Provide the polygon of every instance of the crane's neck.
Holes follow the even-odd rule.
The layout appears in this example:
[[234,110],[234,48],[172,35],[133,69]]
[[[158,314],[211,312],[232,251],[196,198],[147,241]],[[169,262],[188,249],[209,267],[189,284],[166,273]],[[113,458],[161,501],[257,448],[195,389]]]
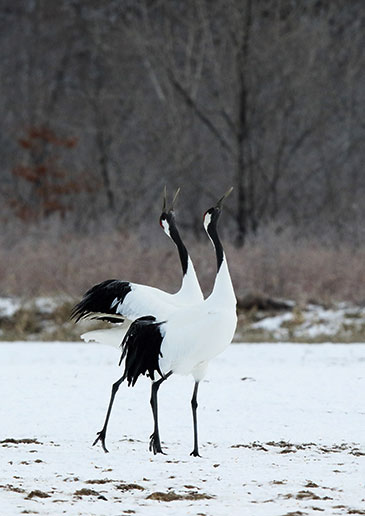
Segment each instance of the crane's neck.
[[169,227],[169,234],[171,238],[174,242],[177,247],[179,254],[181,264],[184,277],[187,273],[188,269],[188,264],[189,258],[187,250],[184,244],[183,243],[179,233],[175,224],[170,224]]
[[224,252],[222,244],[218,235],[216,224],[217,223],[212,223],[208,226],[207,231],[208,235],[210,238],[215,249],[216,254],[217,268],[217,274],[218,274],[221,266],[225,258]]
[[189,256],[186,248],[174,223],[169,226],[169,233],[171,238],[177,246],[181,263],[183,274],[182,284],[178,293],[180,298],[186,295],[186,302],[197,302],[203,300],[203,296],[199,282],[197,278],[196,272],[192,262]]
[[186,295],[186,303],[192,303],[201,301],[204,299],[194,266],[189,256],[188,257],[188,263],[187,270],[186,274],[184,274],[181,287],[179,291],[179,296],[181,297]]
[[233,287],[227,262],[223,247],[217,232],[216,221],[208,225],[207,232],[213,244],[216,253],[217,269],[217,273],[213,289],[211,294],[209,297],[215,305],[222,305],[228,308],[236,306],[236,298]]
[[226,309],[235,308],[237,303],[229,271],[228,265],[226,259],[224,251],[222,260],[216,276],[213,289],[211,294],[209,298],[214,305],[215,306],[220,306]]

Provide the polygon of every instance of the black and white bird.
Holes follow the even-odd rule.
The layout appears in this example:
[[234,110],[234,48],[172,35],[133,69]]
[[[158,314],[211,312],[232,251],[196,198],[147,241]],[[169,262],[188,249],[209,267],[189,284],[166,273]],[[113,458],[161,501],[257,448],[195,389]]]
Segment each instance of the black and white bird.
[[117,323],[113,328],[91,331],[80,336],[86,341],[94,341],[120,347],[122,341],[131,322],[147,314],[152,316],[159,320],[166,320],[175,310],[203,301],[203,296],[192,261],[181,238],[175,222],[174,205],[180,189],[176,191],[169,210],[167,206],[166,188],[164,192],[163,207],[160,219],[160,225],[164,231],[173,241],[177,247],[183,273],[181,286],[178,292],[172,294],[151,286],[113,279],[104,281],[94,286],[85,293],[82,300],[73,309],[71,315],[77,322],[81,319],[97,319]]
[[231,343],[237,323],[236,308],[236,299],[225,254],[217,230],[217,225],[224,199],[230,194],[232,188],[224,194],[215,206],[209,209],[204,215],[204,227],[216,250],[217,272],[212,292],[207,299],[176,310],[163,319],[157,318],[147,312],[144,317],[138,318],[130,327],[123,341],[120,363],[125,359],[124,375],[114,383],[104,425],[94,443],[101,442],[103,449],[107,451],[105,444],[107,427],[115,396],[121,383],[126,379],[129,386],[134,386],[140,375],[148,374],[152,380],[151,403],[154,421],[154,429],[150,439],[150,450],[155,453],[163,453],[159,436],[157,392],[162,382],[174,373],[182,375],[192,375],[195,381],[193,396],[191,401],[193,417],[194,445],[191,455],[199,457],[197,418],[197,396],[199,383],[205,375],[209,361],[221,352]]

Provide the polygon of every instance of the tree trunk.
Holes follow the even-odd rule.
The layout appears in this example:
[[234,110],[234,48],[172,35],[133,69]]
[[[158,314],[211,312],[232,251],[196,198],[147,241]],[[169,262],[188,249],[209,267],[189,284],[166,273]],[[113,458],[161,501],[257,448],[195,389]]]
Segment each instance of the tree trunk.
[[248,112],[247,99],[248,94],[247,87],[248,60],[250,33],[252,20],[252,0],[247,0],[246,4],[244,26],[244,32],[242,36],[242,40],[241,47],[238,51],[237,61],[238,77],[237,124],[236,143],[237,148],[236,167],[236,181],[238,193],[237,218],[237,223],[238,229],[236,241],[236,245],[240,247],[244,245],[247,235],[249,215],[247,194],[248,182],[246,177],[247,171],[248,160],[245,155],[247,149],[248,129],[247,110]]

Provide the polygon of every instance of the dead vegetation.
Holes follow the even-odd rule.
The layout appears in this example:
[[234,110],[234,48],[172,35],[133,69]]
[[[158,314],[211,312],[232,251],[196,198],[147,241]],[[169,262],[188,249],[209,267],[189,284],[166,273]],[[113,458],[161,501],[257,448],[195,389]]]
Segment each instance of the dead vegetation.
[[43,491],[37,489],[31,491],[26,498],[28,499],[37,498],[49,498],[51,495]]
[[25,489],[15,486],[11,484],[8,484],[4,485],[0,485],[0,489],[5,489],[3,490],[19,493],[25,493]]
[[107,327],[107,324],[100,322],[82,322],[77,325],[70,319],[71,307],[77,302],[69,300],[63,301],[51,311],[45,311],[38,308],[34,300],[29,302],[25,301],[22,307],[9,316],[0,314],[0,339],[7,341],[27,340],[50,341],[79,341],[81,332],[98,327],[97,328]]
[[179,494],[171,490],[167,492],[154,492],[147,496],[147,500],[154,500],[166,502],[170,502],[180,500],[203,500],[215,498],[213,496],[203,493],[199,493],[195,491],[190,491],[185,494]]
[[[2,296],[19,297],[19,309],[11,315],[0,313],[0,339],[5,340],[79,340],[80,333],[96,327],[101,327],[100,323],[75,325],[69,318],[72,307],[90,286],[108,278],[119,278],[152,285],[173,292],[179,288],[181,273],[175,250],[163,235],[151,246],[140,235],[117,231],[99,231],[92,235],[71,233],[51,226],[42,229],[38,227],[28,236],[17,228],[18,237],[8,246],[9,238],[0,236],[0,291]],[[308,338],[295,335],[297,328],[303,321],[303,311],[309,301],[328,308],[340,301],[347,301],[362,306],[364,302],[365,280],[363,265],[365,261],[365,247],[341,246],[329,246],[314,240],[298,240],[287,234],[268,233],[247,242],[243,248],[225,245],[238,301],[238,326],[237,339],[250,342],[275,341],[277,337],[269,332],[253,328],[252,324],[267,316],[291,311],[294,316],[283,324],[287,331],[287,340],[303,342]],[[193,258],[205,295],[210,292],[215,273],[214,254],[208,242],[188,240],[187,244]],[[365,322],[355,313],[348,315],[341,328],[331,339],[336,342],[364,341],[365,335]],[[35,302],[40,296],[49,296],[57,301],[53,308],[45,311]],[[314,342],[328,341],[328,335],[316,335]]]
[[[29,299],[44,295],[63,296],[76,300],[92,285],[108,278],[119,278],[157,286],[172,292],[179,288],[181,273],[176,251],[170,242],[158,233],[152,246],[143,234],[102,230],[88,234],[68,233],[66,229],[51,226],[44,228],[25,228],[16,230],[17,238],[10,239],[9,235],[0,236],[0,291],[2,295],[13,296]],[[285,299],[291,299],[297,304],[312,302],[328,305],[337,301],[347,301],[359,304],[364,302],[365,280],[363,270],[365,259],[365,246],[327,244],[314,238],[299,239],[289,234],[277,234],[269,230],[248,241],[242,249],[229,245],[230,239],[223,238],[240,307],[247,311],[252,309],[279,310],[288,308]],[[210,293],[215,273],[214,253],[207,241],[196,241],[187,235],[186,242],[195,264],[205,294]],[[31,324],[25,320],[22,325]]]
[[[231,448],[239,449],[240,448],[250,449],[261,452],[268,452],[277,449],[277,453],[282,454],[295,453],[308,450],[314,450],[322,454],[327,454],[346,453],[350,455],[359,456],[365,455],[365,450],[362,450],[356,443],[346,443],[327,445],[320,445],[312,442],[306,443],[291,443],[283,440],[281,441],[271,441],[264,443],[256,441],[248,443],[243,443],[231,445]],[[318,487],[317,485],[310,481],[308,481],[305,487],[311,488]]]
[[[85,483],[90,484],[104,484],[113,483],[114,481],[115,480],[107,479],[92,479],[90,480],[86,480]],[[77,481],[79,481],[78,477],[76,480]]]
[[83,489],[76,490],[74,493],[74,495],[78,497],[87,496],[99,496],[100,494],[100,493],[92,489],[86,488],[81,488]]
[[115,486],[116,488],[117,489],[123,492],[132,491],[134,490],[143,491],[145,490],[145,488],[138,484],[132,483],[121,483]]
[[35,444],[42,445],[43,443],[38,441],[37,439],[31,438],[25,438],[17,439],[11,438],[7,438],[5,439],[0,441],[1,446],[2,445],[15,444]]
[[302,490],[295,494],[289,493],[285,495],[283,495],[283,498],[288,499],[295,498],[293,499],[302,500],[332,500],[333,498],[326,496],[320,496],[313,492],[308,490]]

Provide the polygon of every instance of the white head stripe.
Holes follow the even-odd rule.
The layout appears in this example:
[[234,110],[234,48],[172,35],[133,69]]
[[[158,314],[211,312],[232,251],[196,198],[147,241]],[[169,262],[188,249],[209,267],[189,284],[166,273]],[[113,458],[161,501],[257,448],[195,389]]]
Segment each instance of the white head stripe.
[[206,232],[207,230],[207,229],[211,221],[211,217],[212,218],[210,213],[206,213],[204,217],[204,225]]
[[166,219],[164,219],[160,222],[162,222],[162,226],[166,234],[171,238],[169,225]]

